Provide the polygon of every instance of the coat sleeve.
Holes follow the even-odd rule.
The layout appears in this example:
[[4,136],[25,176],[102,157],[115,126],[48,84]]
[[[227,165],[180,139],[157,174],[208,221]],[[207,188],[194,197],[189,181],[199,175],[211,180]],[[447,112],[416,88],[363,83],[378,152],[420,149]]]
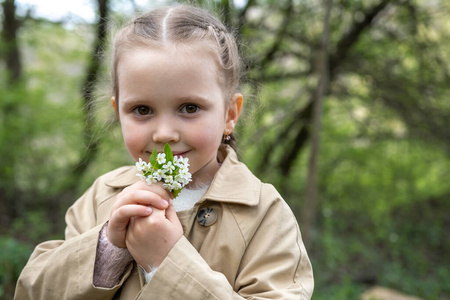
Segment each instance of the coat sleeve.
[[213,271],[201,256],[185,237],[183,236],[172,249],[167,257],[159,267],[154,275],[147,285],[146,284],[137,298],[138,300],[150,299],[181,299],[185,300],[212,299],[243,299],[236,294],[224,275],[222,273]]
[[256,220],[255,230],[249,234],[245,251],[242,257],[240,269],[232,286],[224,275],[211,269],[207,263],[184,236],[180,239],[160,266],[149,283],[142,290],[138,299],[183,299],[187,300],[206,299],[299,299],[304,300],[311,299],[314,283],[311,265],[301,238],[299,229],[293,213],[282,199],[278,198],[265,211],[261,220]]
[[27,264],[21,273],[16,286],[15,299],[19,300],[32,299],[112,299],[115,293],[132,270],[130,265],[123,279],[118,285],[110,289],[102,288],[95,288],[92,283],[95,258],[99,234],[103,224],[96,225],[96,211],[95,194],[97,181],[68,211],[66,215],[66,225],[65,240],[48,241],[40,244],[36,247]]

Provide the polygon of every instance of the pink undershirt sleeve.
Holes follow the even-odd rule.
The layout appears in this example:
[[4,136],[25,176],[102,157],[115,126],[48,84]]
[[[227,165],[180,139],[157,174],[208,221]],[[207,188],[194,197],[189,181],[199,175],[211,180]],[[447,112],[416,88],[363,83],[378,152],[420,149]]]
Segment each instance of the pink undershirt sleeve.
[[127,249],[117,247],[109,241],[106,234],[108,223],[108,221],[102,228],[99,234],[99,239],[96,252],[96,256],[94,268],[93,283],[94,287],[111,288],[117,285],[120,281],[126,270],[127,265],[132,262],[133,258]]

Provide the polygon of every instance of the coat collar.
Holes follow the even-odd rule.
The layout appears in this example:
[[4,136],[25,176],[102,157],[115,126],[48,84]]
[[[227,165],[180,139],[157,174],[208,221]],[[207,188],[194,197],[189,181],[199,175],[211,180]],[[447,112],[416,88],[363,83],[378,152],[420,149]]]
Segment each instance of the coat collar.
[[[244,164],[239,161],[235,152],[230,146],[220,146],[218,156],[220,161],[223,161],[221,166],[215,175],[213,181],[205,194],[199,202],[200,203],[206,200],[210,200],[214,201],[241,204],[251,206],[258,205],[260,196],[261,181],[251,173],[251,172]],[[107,186],[115,188],[124,188],[133,184],[140,180],[136,175],[138,172],[134,165],[124,169],[113,178],[106,182]]]

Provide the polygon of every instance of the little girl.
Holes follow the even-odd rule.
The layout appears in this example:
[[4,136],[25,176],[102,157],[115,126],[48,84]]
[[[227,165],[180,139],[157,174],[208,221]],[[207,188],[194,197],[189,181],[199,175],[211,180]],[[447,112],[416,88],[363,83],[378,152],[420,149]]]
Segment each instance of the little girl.
[[314,284],[311,266],[293,213],[272,185],[262,183],[238,160],[235,152],[233,131],[240,114],[243,101],[242,95],[236,92],[240,80],[241,64],[235,40],[222,23],[203,10],[188,6],[174,6],[156,9],[133,20],[117,34],[114,43],[112,69],[113,107],[120,122],[126,147],[133,158],[147,160],[154,149],[162,153],[165,144],[170,144],[174,155],[189,160],[192,180],[176,199],[159,184],[148,184],[136,176],[136,166],[122,167],[98,178],[91,187],[67,212],[65,240],[45,242],[37,246],[19,277],[15,299],[178,299],[311,299]]

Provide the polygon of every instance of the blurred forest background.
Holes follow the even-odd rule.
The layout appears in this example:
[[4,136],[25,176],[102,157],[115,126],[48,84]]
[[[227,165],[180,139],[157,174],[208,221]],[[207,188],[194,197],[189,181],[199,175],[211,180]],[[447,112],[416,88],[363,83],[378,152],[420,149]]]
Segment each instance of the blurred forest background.
[[[247,73],[241,87],[246,99],[244,116],[238,129],[238,142],[241,158],[261,180],[275,184],[297,215],[314,269],[316,284],[314,299],[358,299],[363,291],[374,285],[384,286],[425,299],[450,299],[450,4],[448,0],[243,0],[239,1],[211,0],[197,3],[215,11],[243,42],[241,49],[246,60]],[[18,276],[35,245],[43,240],[64,238],[64,212],[86,190],[96,177],[119,166],[133,163],[122,143],[119,126],[105,128],[109,115],[108,66],[109,20],[124,21],[134,12],[156,5],[138,5],[132,0],[91,0],[92,8],[98,18],[93,22],[69,18],[57,21],[35,16],[32,6],[19,5],[13,0],[2,0],[1,4],[0,95],[0,298],[11,299]],[[93,104],[103,94],[104,109]]]

